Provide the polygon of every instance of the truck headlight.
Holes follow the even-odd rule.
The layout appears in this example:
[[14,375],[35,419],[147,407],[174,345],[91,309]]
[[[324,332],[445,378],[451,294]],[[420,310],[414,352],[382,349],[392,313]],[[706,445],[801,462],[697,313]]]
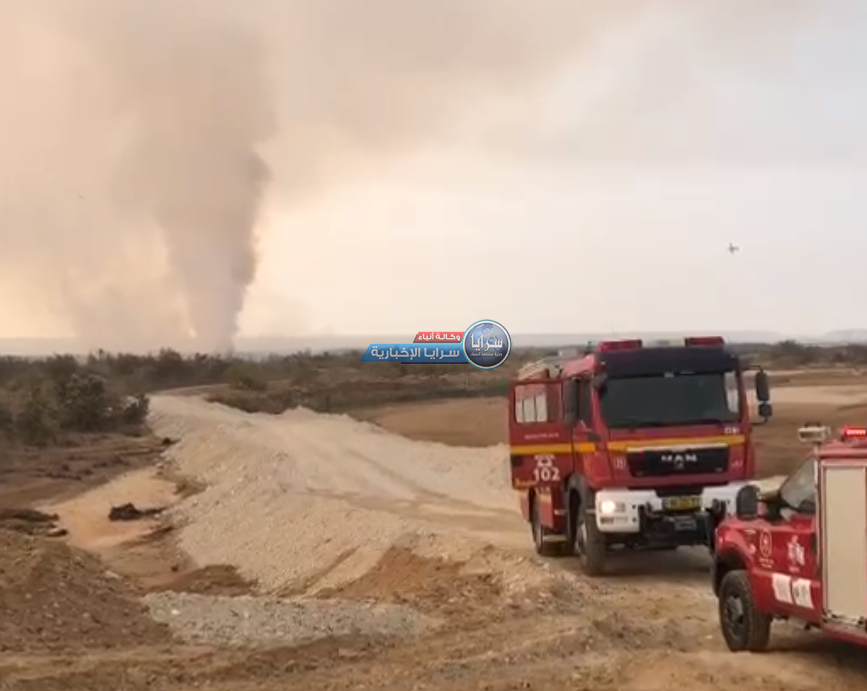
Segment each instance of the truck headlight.
[[615,502],[611,500],[605,500],[599,503],[599,512],[604,515],[609,515],[617,513],[621,513],[626,509],[624,504]]

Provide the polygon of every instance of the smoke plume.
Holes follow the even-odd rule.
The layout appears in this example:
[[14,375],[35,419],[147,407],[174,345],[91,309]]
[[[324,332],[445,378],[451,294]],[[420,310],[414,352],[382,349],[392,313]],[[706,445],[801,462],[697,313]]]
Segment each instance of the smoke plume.
[[222,349],[230,347],[246,291],[256,275],[256,227],[265,202],[325,192],[331,180],[364,166],[372,158],[404,149],[432,135],[456,113],[468,113],[495,94],[521,95],[589,39],[602,18],[616,13],[577,12],[569,2],[555,0],[535,9],[518,0],[440,0],[433,2],[318,0],[122,0],[35,0],[0,5],[0,41],[5,48],[0,91],[0,268],[6,284],[22,287],[17,299],[49,306],[66,317],[84,346],[114,349],[148,349],[164,346]]
[[256,276],[258,223],[267,204],[290,204],[301,197],[326,193],[335,179],[362,173],[382,157],[411,148],[443,133],[452,122],[471,120],[497,99],[525,100],[562,66],[579,58],[613,27],[628,25],[664,6],[685,12],[701,3],[552,0],[532,5],[523,0],[31,0],[0,5],[0,43],[4,48],[0,87],[0,283],[17,291],[10,297],[63,314],[82,343],[89,347],[142,350],[166,346],[209,350],[230,348],[247,290]]

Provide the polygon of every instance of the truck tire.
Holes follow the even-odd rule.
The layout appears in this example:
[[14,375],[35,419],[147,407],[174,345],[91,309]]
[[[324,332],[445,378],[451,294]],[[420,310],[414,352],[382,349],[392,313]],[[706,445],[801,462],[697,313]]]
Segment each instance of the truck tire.
[[542,524],[537,499],[534,497],[531,504],[531,519],[530,523],[533,540],[536,553],[545,557],[554,557],[562,555],[562,545],[558,543],[553,543],[545,542],[544,538],[549,534],[548,529]]
[[738,568],[725,574],[719,587],[718,602],[720,627],[727,646],[732,652],[763,652],[769,644],[772,617],[758,610],[747,572]]
[[605,538],[598,528],[595,518],[595,513],[589,513],[585,507],[592,504],[592,497],[590,499],[583,501],[577,516],[575,550],[579,557],[585,574],[592,577],[604,575],[607,554]]

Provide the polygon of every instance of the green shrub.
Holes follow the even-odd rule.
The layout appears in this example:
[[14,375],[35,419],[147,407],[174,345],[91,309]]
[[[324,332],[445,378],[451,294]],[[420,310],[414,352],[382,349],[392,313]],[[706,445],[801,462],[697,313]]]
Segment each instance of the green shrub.
[[226,383],[234,389],[241,391],[257,391],[259,392],[267,390],[267,381],[248,364],[237,362],[229,366],[225,374]]
[[60,424],[63,429],[82,432],[93,432],[105,429],[117,408],[115,400],[110,396],[105,379],[96,375],[87,373],[83,374],[76,373],[55,382],[55,393]]
[[21,410],[15,421],[15,429],[20,440],[29,445],[43,447],[56,443],[59,436],[59,429],[56,410],[49,398],[41,388],[33,388],[27,395]]

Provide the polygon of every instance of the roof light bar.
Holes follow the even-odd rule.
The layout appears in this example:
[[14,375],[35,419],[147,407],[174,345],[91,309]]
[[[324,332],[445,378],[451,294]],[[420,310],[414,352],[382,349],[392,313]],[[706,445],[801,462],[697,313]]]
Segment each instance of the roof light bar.
[[720,346],[725,345],[725,341],[722,337],[716,336],[709,336],[705,337],[688,337],[683,340],[686,346]]
[[608,341],[602,341],[597,344],[596,349],[599,352],[607,352],[639,349],[643,347],[643,342],[639,339],[630,339],[632,340]]
[[867,427],[863,426],[857,426],[845,425],[841,431],[841,439],[845,440],[854,439],[862,439],[867,438]]

